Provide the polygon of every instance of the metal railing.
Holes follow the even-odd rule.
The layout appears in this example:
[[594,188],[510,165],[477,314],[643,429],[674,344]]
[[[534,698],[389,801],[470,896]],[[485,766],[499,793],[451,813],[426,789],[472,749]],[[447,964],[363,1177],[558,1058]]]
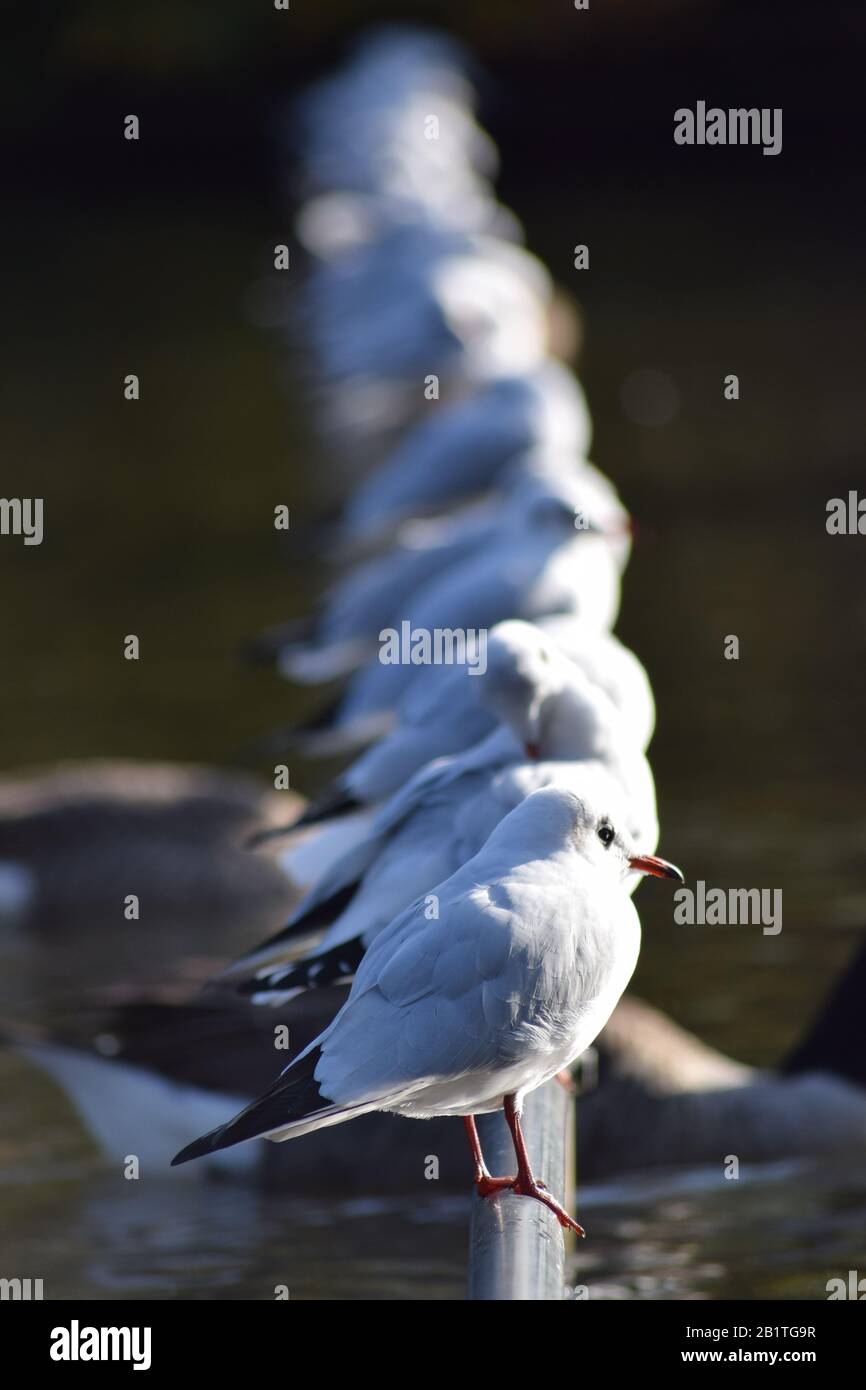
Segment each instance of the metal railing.
[[[562,1300],[565,1293],[565,1234],[554,1214],[537,1201],[509,1193],[483,1198],[476,1197],[472,1205],[467,1297],[471,1300],[538,1301]],[[553,1080],[527,1096],[524,1111],[524,1131],[533,1172],[546,1183],[556,1198],[574,1213],[575,1111],[573,1096]],[[510,1134],[502,1112],[479,1117],[478,1129],[487,1166],[493,1175],[515,1172],[515,1157]]]

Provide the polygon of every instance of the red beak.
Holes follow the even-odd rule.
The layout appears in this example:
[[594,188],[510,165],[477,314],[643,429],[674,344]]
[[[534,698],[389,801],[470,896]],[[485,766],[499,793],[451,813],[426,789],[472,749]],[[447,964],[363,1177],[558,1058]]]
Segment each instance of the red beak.
[[524,746],[527,757],[531,760],[536,761],[540,760],[540,745],[536,742],[527,742]]
[[636,872],[657,877],[674,879],[680,882],[684,882],[684,876],[678,868],[670,863],[654,855],[638,855],[629,859],[630,867]]

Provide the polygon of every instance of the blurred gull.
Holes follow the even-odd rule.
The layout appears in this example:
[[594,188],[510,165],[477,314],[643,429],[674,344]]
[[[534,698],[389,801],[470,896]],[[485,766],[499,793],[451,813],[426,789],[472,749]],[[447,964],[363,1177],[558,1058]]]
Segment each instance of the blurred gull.
[[[309,198],[301,213],[300,237],[314,254],[334,255],[333,217],[315,206],[322,197],[355,200],[352,215],[361,239],[369,239],[371,228],[411,219],[464,230],[502,229],[515,220],[496,204],[490,181],[499,168],[495,144],[474,119],[475,94],[465,76],[469,58],[453,43],[417,30],[402,29],[381,33],[359,46],[351,64],[304,95],[290,111],[286,130],[293,143],[300,131],[300,171],[294,181]],[[345,229],[345,205],[336,222]]]
[[[456,181],[452,173],[445,196],[427,180],[420,200],[412,193],[373,194],[335,189],[312,196],[299,208],[295,218],[295,233],[305,250],[319,261],[332,262],[381,240],[392,228],[409,227],[432,223],[444,231],[484,234],[517,244],[524,243],[523,229],[516,215],[496,201],[490,190],[483,182],[468,176]],[[431,197],[431,189],[438,197]]]
[[541,728],[545,708],[570,680],[569,663],[575,663],[594,686],[598,686],[620,715],[629,740],[638,748],[645,749],[652,731],[653,709],[649,684],[640,662],[610,634],[592,630],[575,618],[543,619],[541,626],[510,619],[493,627],[486,640],[486,671],[471,679],[466,667],[436,667],[427,672],[429,678],[413,684],[401,703],[398,723],[345,771],[306,810],[297,824],[304,825],[381,800],[395,793],[426,762],[471,747],[492,732],[506,705],[534,708]]
[[546,498],[554,505],[563,498],[571,508],[572,528],[606,536],[617,567],[622,570],[629,552],[628,516],[610,482],[591,465],[569,455],[550,456],[539,452],[517,461],[508,471],[509,491],[451,517],[404,524],[397,545],[347,573],[325,595],[318,614],[270,629],[250,645],[251,657],[275,660],[285,677],[307,683],[319,683],[351,673],[377,652],[382,630],[400,621],[415,598],[421,601],[431,585],[485,555],[489,573],[508,569],[512,557],[504,552],[526,545],[533,529],[532,518],[542,513]]
[[[309,190],[345,189],[417,201],[433,216],[443,206],[457,206],[457,196],[496,174],[498,161],[494,144],[474,120],[475,95],[467,77],[469,57],[455,41],[409,27],[378,32],[358,45],[350,63],[335,75],[311,88],[293,107],[287,132],[293,140],[300,131],[301,185]],[[433,139],[428,124],[431,113],[439,123]]]
[[494,379],[466,398],[437,406],[401,439],[385,462],[360,483],[348,500],[335,537],[340,548],[376,544],[390,537],[405,518],[445,509],[497,485],[501,486],[508,465],[531,450],[585,458],[590,444],[591,427],[583,393],[574,375],[563,365],[549,358],[534,371]]
[[438,233],[426,226],[397,225],[374,243],[313,269],[305,283],[299,327],[321,377],[332,382],[366,378],[409,379],[422,385],[426,375],[459,376],[461,383],[530,370],[538,366],[547,352],[552,283],[541,262],[519,247],[498,239]]
[[[578,480],[553,486],[538,480],[529,480],[514,491],[495,546],[487,546],[424,585],[391,618],[393,631],[428,634],[487,630],[511,616],[533,620],[556,613],[575,613],[597,631],[611,628],[619,607],[621,561],[617,554],[621,538],[596,525],[582,501]],[[389,662],[374,659],[351,679],[334,716],[327,717],[326,723],[365,722],[368,729],[379,730],[383,713],[391,712],[414,679],[431,667],[409,661]]]
[[[376,800],[396,789],[390,780],[396,776],[398,786],[410,774],[432,758],[466,748],[491,731],[495,721],[477,700],[467,666],[432,666],[410,684],[394,707],[356,718],[344,714],[339,701],[301,725],[280,728],[261,741],[261,748],[269,753],[291,747],[310,757],[338,756],[362,749],[379,736],[383,743],[372,747],[357,761],[357,796],[362,801]],[[577,616],[568,614],[540,618],[528,626],[549,636],[561,652],[577,663],[617,706],[639,747],[647,749],[655,724],[655,706],[648,678],[640,660],[612,634],[592,627]],[[474,646],[468,645],[468,663],[475,660]],[[506,620],[510,626],[524,627],[520,620]],[[494,631],[501,632],[506,624],[498,624]]]
[[589,679],[601,687],[620,713],[633,741],[645,751],[651,741],[655,726],[656,713],[652,688],[646,670],[636,655],[611,633],[595,632],[575,614],[563,614],[538,619],[537,626],[565,656],[580,666]]

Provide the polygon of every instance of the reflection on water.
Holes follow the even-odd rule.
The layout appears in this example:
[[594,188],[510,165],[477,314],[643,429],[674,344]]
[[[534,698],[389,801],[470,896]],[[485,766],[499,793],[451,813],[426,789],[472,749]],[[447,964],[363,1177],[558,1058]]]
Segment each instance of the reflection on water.
[[586,1286],[590,1298],[699,1299],[825,1299],[828,1278],[847,1276],[847,1269],[861,1267],[866,1253],[866,1182],[862,1174],[827,1166],[778,1164],[755,1167],[736,1181],[719,1182],[717,1174],[702,1171],[590,1190],[583,1195],[582,1218],[594,1236],[572,1263],[572,1284]]
[[[714,1045],[746,1061],[769,1066],[789,1047],[866,922],[862,732],[865,710],[863,557],[854,538],[829,539],[823,531],[825,497],[841,489],[861,421],[854,382],[835,345],[864,313],[843,267],[806,316],[823,327],[825,351],[813,356],[801,333],[804,288],[781,267],[758,312],[726,274],[722,256],[719,287],[686,305],[662,285],[624,295],[601,274],[588,289],[588,390],[596,424],[596,461],[612,475],[642,525],[624,594],[622,634],[648,664],[660,720],[651,754],[659,785],[664,852],[709,885],[782,888],[785,928],[772,939],[755,927],[677,928],[663,896],[640,890],[645,940],[636,989]],[[36,551],[4,547],[0,560],[17,599],[0,614],[5,710],[0,746],[7,767],[97,754],[227,762],[255,735],[312,708],[316,699],[235,663],[234,651],[249,632],[304,610],[322,582],[314,566],[289,564],[269,526],[275,501],[301,515],[319,497],[315,457],[268,342],[242,326],[238,307],[270,234],[260,209],[221,206],[107,213],[97,236],[90,221],[67,221],[62,275],[50,255],[30,274],[16,261],[14,360],[4,364],[3,411],[12,463],[7,494],[46,496],[46,542]],[[269,1298],[284,1283],[293,1298],[461,1298],[467,1203],[430,1197],[420,1205],[299,1201],[227,1187],[124,1180],[99,1166],[70,1109],[23,1062],[1,1058],[0,1223],[11,1268],[44,1279],[47,1296]],[[738,1183],[702,1176],[582,1192],[579,1209],[590,1233],[573,1273],[597,1297],[822,1298],[827,1278],[865,1265],[866,1191],[858,1174],[828,1168],[745,1173]],[[3,1013],[46,1019],[96,985],[166,975],[200,978],[244,936],[244,923],[218,936],[190,907],[188,931],[163,933],[153,922],[66,940],[61,922],[38,943],[11,934],[3,943]],[[682,409],[668,426],[644,430],[621,415],[618,389],[630,371],[657,364],[675,381]],[[741,379],[761,383],[725,415],[700,374],[727,347],[733,320]],[[124,335],[133,334],[146,391],[130,428],[128,408],[104,402]],[[77,324],[46,339],[40,325],[73,283],[94,286],[86,341]],[[119,655],[122,634],[139,631],[145,656],[133,673]],[[610,204],[608,234],[597,215],[599,244],[615,243],[630,212]],[[115,290],[134,247],[137,271],[118,306]],[[726,634],[741,636],[740,662],[721,659]],[[792,398],[791,379],[812,381],[811,404]],[[292,777],[302,791],[314,787],[318,770],[299,767]],[[22,249],[51,215],[16,229]],[[681,227],[706,214],[680,203]],[[56,383],[51,414],[45,414],[44,381]],[[661,211],[644,244],[665,236]],[[661,257],[642,274],[673,274]]]
[[[412,1204],[374,1199],[299,1200],[224,1184],[130,1180],[107,1175],[83,1157],[75,1163],[41,1161],[39,1174],[17,1172],[7,1152],[0,1201],[5,1266],[45,1278],[45,1297],[115,1299],[273,1299],[283,1285],[292,1299],[403,1300],[461,1299],[464,1290],[468,1199],[429,1196]],[[720,1183],[715,1172],[676,1173],[582,1190],[579,1214],[590,1235],[569,1264],[570,1295],[594,1299],[823,1299],[828,1281],[866,1263],[866,1179],[847,1170],[778,1164],[754,1168],[737,1182]]]
[[[27,1247],[17,1245],[14,1217],[10,1217],[11,1239],[4,1256],[18,1267],[48,1268],[44,1296],[54,1298],[134,1299],[139,1298],[274,1299],[283,1285],[292,1299],[448,1299],[462,1296],[467,1201],[429,1199],[410,1210],[378,1201],[318,1203],[257,1194],[240,1188],[164,1182],[149,1186],[93,1175],[90,1179],[67,1183],[50,1201],[27,1213]],[[335,1231],[339,1231],[339,1252],[335,1248]]]

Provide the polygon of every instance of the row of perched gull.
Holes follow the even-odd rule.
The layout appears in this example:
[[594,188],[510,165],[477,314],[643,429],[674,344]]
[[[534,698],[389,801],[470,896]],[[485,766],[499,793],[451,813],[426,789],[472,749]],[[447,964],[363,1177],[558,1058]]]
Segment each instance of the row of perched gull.
[[[429,1194],[432,1155],[438,1192],[462,1190],[469,1174],[464,1135],[455,1118],[507,1103],[515,1133],[521,1096],[588,1045],[632,969],[639,931],[628,893],[656,843],[655,802],[644,753],[654,726],[653,698],[641,663],[610,634],[630,538],[627,517],[610,485],[583,460],[590,429],[577,381],[546,353],[552,293],[544,270],[519,247],[519,226],[492,198],[493,149],[476,125],[459,55],[444,43],[402,35],[368,44],[345,74],[313,93],[302,112],[303,203],[298,224],[310,258],[298,343],[318,343],[307,385],[345,506],[319,540],[344,573],[306,629],[291,623],[262,644],[293,680],[341,679],[339,698],[292,735],[298,754],[341,754],[349,767],[303,816],[306,826],[256,854],[242,848],[250,827],[273,824],[285,795],[219,770],[101,762],[4,783],[0,822],[0,879],[25,875],[38,893],[24,993],[37,992],[42,968],[70,983],[75,1014],[45,1031],[10,1023],[6,1040],[60,1086],[115,1170],[135,1154],[145,1183],[122,1183],[123,1203],[168,1178],[171,1154],[272,1086],[264,1101],[198,1147],[205,1157],[170,1177],[224,1176],[310,1194]],[[701,1181],[726,1187],[726,1156],[739,1155],[743,1178],[762,1162],[863,1153],[866,1141],[866,942],[795,1049],[762,1072],[721,1054],[627,992],[596,1040],[596,1085],[580,1065],[579,1166],[583,1184],[639,1171],[645,1200],[648,1169],[706,1165]],[[378,662],[380,631],[402,629],[409,613],[414,625],[449,623],[468,638],[458,665]],[[308,892],[287,928],[210,990],[191,992],[184,978],[201,954],[202,920],[210,958],[274,929],[297,896],[275,864],[276,852]],[[297,1132],[369,1110],[349,1127],[319,1128],[298,1144],[233,1143],[246,1134]],[[117,905],[138,888],[143,918],[117,929]],[[517,1141],[518,1190],[535,1189]],[[97,965],[113,979],[110,995],[92,994]],[[274,1087],[275,1059],[302,1054]],[[167,991],[153,981],[167,951],[171,974]],[[2,933],[4,947],[22,953],[25,935]],[[418,1111],[435,1116],[422,1126],[398,1118]],[[21,960],[10,975],[18,1004]]]
[[[284,1004],[306,991],[351,980],[351,991],[333,1019],[255,1102],[177,1155],[179,1163],[260,1135],[283,1141],[378,1110],[416,1118],[462,1116],[471,1147],[476,1189],[483,1197],[507,1190],[539,1200],[568,1228],[581,1229],[530,1168],[520,1120],[525,1095],[569,1069],[607,1022],[636,965],[641,929],[631,896],[644,874],[680,879],[679,871],[655,855],[658,833],[654,784],[645,753],[655,718],[650,686],[638,659],[611,635],[630,547],[630,520],[611,482],[585,459],[591,428],[576,377],[549,352],[552,282],[521,244],[519,223],[497,203],[490,184],[496,153],[476,122],[462,58],[443,40],[404,32],[369,39],[345,70],[313,90],[300,109],[300,235],[309,258],[297,324],[312,365],[311,396],[347,500],[319,538],[339,573],[311,621],[274,630],[266,640],[284,676],[303,683],[342,682],[338,699],[294,736],[298,752],[350,755],[349,766],[296,823],[284,863],[307,890],[287,926],[231,967],[226,976],[257,1003]],[[485,1165],[473,1116],[502,1109],[514,1140],[516,1172],[491,1176]]]

